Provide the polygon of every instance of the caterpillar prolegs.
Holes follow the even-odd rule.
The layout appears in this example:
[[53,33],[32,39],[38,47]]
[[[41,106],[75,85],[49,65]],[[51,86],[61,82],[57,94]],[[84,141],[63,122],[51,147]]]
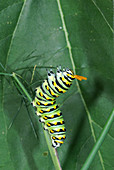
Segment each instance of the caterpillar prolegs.
[[66,137],[66,132],[64,120],[61,112],[56,102],[56,98],[60,96],[61,94],[66,92],[70,87],[72,85],[72,81],[76,78],[76,79],[81,80],[83,79],[86,80],[86,78],[81,76],[75,75],[74,75],[73,71],[67,68],[68,69],[65,69],[61,70],[61,67],[57,67],[56,75],[55,72],[54,74],[52,70],[48,71],[48,75],[47,79],[43,81],[42,85],[36,88],[36,96],[33,102],[32,101],[33,106],[37,109],[36,113],[40,118],[40,122],[44,123],[44,129],[49,131],[50,135],[51,135],[52,145],[55,148],[59,147],[64,141]]

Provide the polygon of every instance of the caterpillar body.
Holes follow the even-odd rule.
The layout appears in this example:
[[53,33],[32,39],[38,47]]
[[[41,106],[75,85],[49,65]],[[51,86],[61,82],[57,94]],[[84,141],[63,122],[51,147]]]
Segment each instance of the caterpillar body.
[[51,135],[52,145],[55,148],[59,147],[64,141],[66,137],[66,133],[65,124],[62,114],[56,102],[56,98],[60,96],[61,94],[66,92],[70,87],[72,85],[72,81],[76,78],[79,80],[83,80],[82,79],[86,80],[86,78],[81,76],[75,75],[74,75],[73,71],[68,68],[66,69],[61,70],[61,67],[57,67],[56,75],[55,72],[54,74],[52,70],[48,71],[48,75],[47,79],[43,81],[42,85],[36,88],[36,94],[35,98],[32,103],[33,106],[37,109],[36,113],[40,118],[40,122],[44,123],[44,129],[49,131],[50,135]]

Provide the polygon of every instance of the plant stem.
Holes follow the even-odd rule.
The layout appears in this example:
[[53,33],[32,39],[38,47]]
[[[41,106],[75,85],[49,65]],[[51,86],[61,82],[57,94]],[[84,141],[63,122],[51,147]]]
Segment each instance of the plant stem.
[[47,131],[44,130],[44,133],[48,147],[53,161],[54,165],[56,170],[62,170],[58,156],[57,151],[57,150],[52,147],[52,145],[51,140],[49,135],[47,135]]
[[23,91],[26,96],[31,103],[32,101],[32,99],[23,85],[16,76],[16,74],[14,73],[11,75],[13,76],[15,80]]
[[12,76],[12,74],[6,73],[2,73],[1,71],[0,75],[8,76]]
[[[61,168],[59,160],[56,149],[53,148],[52,145],[49,133],[48,132],[44,130],[44,133],[46,140],[50,153],[51,156],[56,170],[62,170],[62,168]],[[31,104],[32,100],[32,99],[27,91],[21,82],[20,82],[15,73],[12,74],[12,75],[15,80],[23,91],[26,96]],[[43,124],[42,125],[43,127]]]
[[96,143],[90,153],[84,164],[81,169],[82,170],[87,170],[89,167],[95,156],[104,140],[112,124],[114,120],[114,109],[113,109],[104,127]]

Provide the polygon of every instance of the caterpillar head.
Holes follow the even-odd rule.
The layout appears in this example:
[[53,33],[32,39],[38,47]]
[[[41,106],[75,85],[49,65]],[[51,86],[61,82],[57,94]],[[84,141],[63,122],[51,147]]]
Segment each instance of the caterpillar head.
[[76,75],[74,75],[74,73],[71,69],[67,68],[65,71],[66,72],[66,76],[72,79],[76,79],[75,78],[81,81],[82,80],[87,80],[87,78],[82,76]]
[[68,75],[69,73],[72,77],[74,74],[73,70],[72,70],[68,68],[66,68],[66,71]]
[[66,77],[71,81],[76,78],[74,78],[74,73],[71,69],[67,68],[65,69],[63,69],[63,75]]

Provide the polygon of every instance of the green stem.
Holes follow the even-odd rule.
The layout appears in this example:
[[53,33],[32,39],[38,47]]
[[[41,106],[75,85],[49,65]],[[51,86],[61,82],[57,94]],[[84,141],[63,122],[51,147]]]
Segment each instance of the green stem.
[[83,166],[81,169],[82,170],[87,170],[89,167],[95,156],[104,140],[112,124],[114,120],[114,108],[110,115],[101,133],[96,143],[90,153]]
[[[57,153],[56,149],[53,148],[52,145],[49,133],[48,132],[44,130],[44,133],[48,147],[53,161],[54,165],[56,170],[61,170],[61,168]],[[16,75],[14,72],[12,75],[15,80],[23,91],[24,93],[27,97],[31,104],[32,100],[32,99],[29,94],[25,88],[16,76]]]
[[50,137],[50,135],[47,135],[47,131],[44,130],[44,135],[46,139],[47,144],[52,158],[54,165],[56,170],[62,170],[59,160],[57,152],[57,150],[52,147],[52,143]]
[[12,76],[12,74],[6,73],[0,73],[0,75],[8,76]]
[[16,74],[14,73],[11,75],[13,76],[15,80],[23,91],[24,93],[27,97],[30,102],[32,102],[32,99],[23,85],[16,76]]

